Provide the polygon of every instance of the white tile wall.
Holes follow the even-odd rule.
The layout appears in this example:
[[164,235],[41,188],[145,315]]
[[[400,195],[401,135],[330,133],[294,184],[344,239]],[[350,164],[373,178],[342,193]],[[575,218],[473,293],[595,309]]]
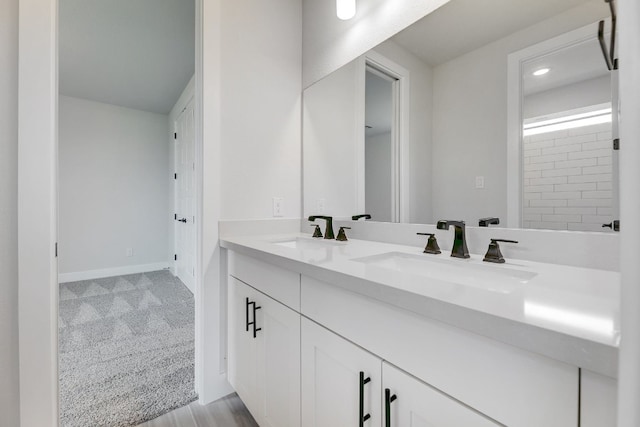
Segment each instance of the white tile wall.
[[611,222],[612,206],[612,169],[611,124],[602,124],[524,137],[523,146],[524,165],[523,184],[523,224],[525,228],[584,231],[602,231],[602,224]]

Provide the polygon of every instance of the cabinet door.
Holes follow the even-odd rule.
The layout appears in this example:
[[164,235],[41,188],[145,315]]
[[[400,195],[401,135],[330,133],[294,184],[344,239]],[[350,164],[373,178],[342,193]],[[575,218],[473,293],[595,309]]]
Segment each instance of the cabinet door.
[[302,405],[302,425],[306,427],[376,427],[380,427],[381,360],[357,346],[309,320],[302,318],[302,347]]
[[394,366],[383,362],[383,389],[384,427],[458,427],[463,426],[486,427],[496,427],[500,425],[457,401],[452,399],[433,388],[398,369]]
[[257,421],[261,427],[300,427],[300,315],[282,304],[256,291],[256,302],[260,308],[256,312],[256,327],[261,329],[257,332],[257,347],[256,351],[257,369],[258,398],[260,407]]
[[252,305],[247,303],[254,300],[255,290],[234,278],[229,277],[228,304],[228,380],[252,414],[256,418],[258,417],[257,382],[256,346],[258,342],[253,337],[251,325],[247,325],[253,315]]

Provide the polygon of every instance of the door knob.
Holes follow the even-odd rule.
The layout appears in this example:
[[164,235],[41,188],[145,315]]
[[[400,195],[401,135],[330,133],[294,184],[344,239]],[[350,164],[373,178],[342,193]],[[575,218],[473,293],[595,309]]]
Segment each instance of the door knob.
[[187,219],[186,218],[182,218],[177,220],[180,222],[186,223],[187,221]]

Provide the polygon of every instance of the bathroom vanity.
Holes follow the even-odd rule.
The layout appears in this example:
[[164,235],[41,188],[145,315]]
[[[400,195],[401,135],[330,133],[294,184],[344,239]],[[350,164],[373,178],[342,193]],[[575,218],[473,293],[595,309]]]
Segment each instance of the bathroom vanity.
[[448,251],[430,256],[417,247],[352,239],[346,242],[313,238],[300,234],[223,237],[221,245],[228,253],[228,379],[261,426],[436,426],[597,427],[615,426],[617,357],[619,334],[619,276],[616,272],[512,259],[501,265],[482,263],[482,255],[474,254],[467,260],[449,258]]

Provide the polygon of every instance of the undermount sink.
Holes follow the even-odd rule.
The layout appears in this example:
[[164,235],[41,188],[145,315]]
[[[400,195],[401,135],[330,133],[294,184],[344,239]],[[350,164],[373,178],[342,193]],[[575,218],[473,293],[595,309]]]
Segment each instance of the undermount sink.
[[290,239],[276,241],[270,242],[273,244],[286,247],[297,249],[307,249],[328,247],[333,246],[344,245],[344,242],[341,242],[334,240],[318,238],[311,238],[298,237]]
[[525,284],[537,276],[536,272],[508,267],[503,265],[496,265],[485,263],[479,264],[469,260],[455,259],[426,255],[417,255],[398,252],[388,252],[388,253],[352,259],[352,261],[359,262],[374,266],[435,280],[482,288],[491,291],[507,293],[517,289],[520,285]]

